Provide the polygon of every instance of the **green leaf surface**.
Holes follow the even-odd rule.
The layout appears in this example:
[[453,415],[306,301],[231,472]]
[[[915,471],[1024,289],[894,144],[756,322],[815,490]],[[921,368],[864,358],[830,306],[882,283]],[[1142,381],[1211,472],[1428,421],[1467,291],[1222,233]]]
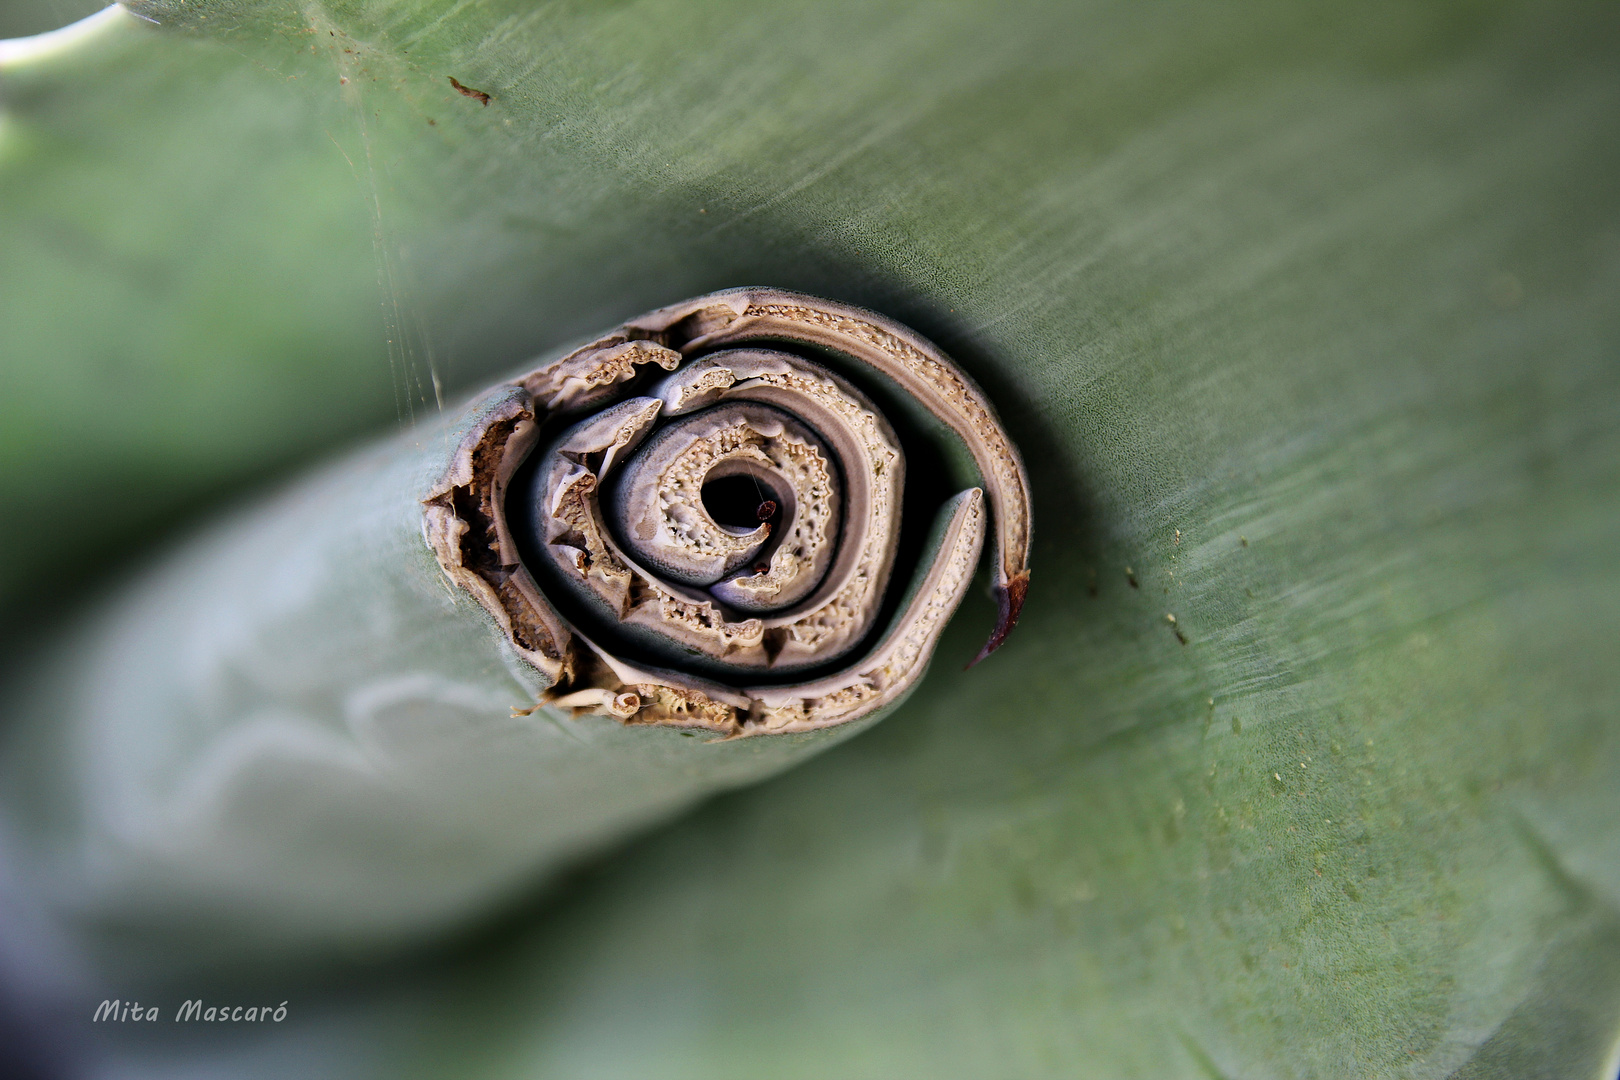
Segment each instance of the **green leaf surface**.
[[25,37],[54,31],[96,13],[109,5],[106,0],[13,0],[0,8],[0,39]]
[[141,1053],[246,1073],[599,1077],[1511,1077],[1612,1075],[1620,1014],[1620,562],[1620,19],[1613,4],[747,4],[144,1],[62,51],[5,65],[0,157],[3,493],[37,515],[4,541],[5,588],[99,559],[187,505],[393,416],[404,421],[527,354],[666,301],[755,281],[874,306],[932,335],[984,383],[1022,444],[1035,484],[1037,549],[1025,622],[1000,654],[964,673],[990,612],[968,604],[919,694],[882,726],[782,779],[721,801],[609,862],[463,959],[434,963],[228,1052],[173,1038]]

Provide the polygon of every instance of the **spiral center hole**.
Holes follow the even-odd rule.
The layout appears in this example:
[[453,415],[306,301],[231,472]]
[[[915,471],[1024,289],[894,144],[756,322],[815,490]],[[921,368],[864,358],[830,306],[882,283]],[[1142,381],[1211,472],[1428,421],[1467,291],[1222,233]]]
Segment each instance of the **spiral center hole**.
[[703,484],[701,491],[702,503],[712,518],[718,525],[751,530],[766,522],[776,523],[780,518],[781,502],[769,488],[751,475],[731,475],[710,480]]

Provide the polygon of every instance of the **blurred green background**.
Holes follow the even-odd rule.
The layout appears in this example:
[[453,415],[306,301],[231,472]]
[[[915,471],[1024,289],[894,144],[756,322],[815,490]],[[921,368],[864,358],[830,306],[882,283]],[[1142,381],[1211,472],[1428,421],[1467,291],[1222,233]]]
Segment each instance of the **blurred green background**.
[[[92,1045],[85,1060],[158,1075],[838,1077],[1593,1077],[1611,1069],[1620,1019],[1620,632],[1620,9],[1611,3],[773,3],[148,0],[47,52],[13,54],[0,69],[0,497],[18,516],[0,535],[0,578],[11,655],[196,519],[368,433],[407,427],[529,355],[658,305],[731,284],[768,283],[872,306],[933,336],[987,387],[1028,457],[1036,493],[1034,577],[1023,626],[993,661],[963,672],[992,614],[982,597],[964,607],[919,695],[880,728],[765,786],[727,797],[586,871],[565,890],[371,974],[236,976],[298,1006],[286,1026],[200,1039],[177,1027]],[[7,8],[4,32],[40,29],[82,8],[46,1]],[[454,92],[450,76],[492,95],[488,107]]]
[[104,0],[17,0],[0,8],[0,38],[14,38],[43,33],[60,28],[101,10],[108,5]]

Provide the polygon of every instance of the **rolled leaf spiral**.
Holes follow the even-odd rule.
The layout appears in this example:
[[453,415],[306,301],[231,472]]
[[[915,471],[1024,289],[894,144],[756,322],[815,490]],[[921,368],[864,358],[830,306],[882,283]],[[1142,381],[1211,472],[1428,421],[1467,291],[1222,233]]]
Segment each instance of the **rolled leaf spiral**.
[[[864,717],[902,698],[924,672],[940,631],[968,588],[993,517],[993,582],[1001,616],[980,658],[998,645],[1016,621],[1028,582],[1029,493],[1021,460],[980,389],[931,343],[889,319],[860,309],[779,290],[739,288],[654,311],[496,390],[487,422],[472,429],[452,472],[427,501],[427,535],[448,575],[476,596],[510,634],[513,645],[553,682],[543,701],[641,722],[705,728],[734,736],[812,730]],[[906,451],[882,410],[855,384],[859,378],[881,383],[924,409],[973,462],[981,480],[934,507],[905,506]],[[933,527],[914,565],[895,567],[902,526],[926,513]]]

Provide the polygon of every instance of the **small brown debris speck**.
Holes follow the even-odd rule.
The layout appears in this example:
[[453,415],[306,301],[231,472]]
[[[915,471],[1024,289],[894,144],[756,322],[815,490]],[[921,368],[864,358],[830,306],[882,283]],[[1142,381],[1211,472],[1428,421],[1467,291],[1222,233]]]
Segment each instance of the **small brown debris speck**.
[[487,93],[464,85],[453,76],[449,76],[448,80],[452,87],[464,96],[478,100],[482,105],[486,106],[490,103],[491,95]]

